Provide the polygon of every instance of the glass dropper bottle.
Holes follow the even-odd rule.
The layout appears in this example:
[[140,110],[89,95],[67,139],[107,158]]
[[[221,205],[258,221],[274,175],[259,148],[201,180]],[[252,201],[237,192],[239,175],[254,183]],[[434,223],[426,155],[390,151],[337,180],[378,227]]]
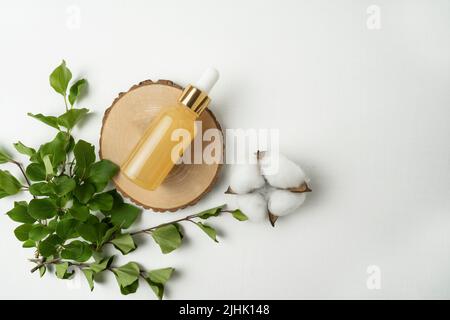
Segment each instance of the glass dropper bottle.
[[[138,143],[133,149],[129,157],[121,167],[122,173],[130,180],[134,183],[148,190],[154,190],[160,186],[182,154],[190,145],[197,133],[195,121],[210,103],[210,99],[208,95],[210,91],[219,78],[219,74],[217,70],[209,67],[195,84],[187,86],[183,91],[176,104],[170,107],[164,108],[151,122]],[[183,131],[181,144],[178,139],[174,139],[174,133],[181,130]]]

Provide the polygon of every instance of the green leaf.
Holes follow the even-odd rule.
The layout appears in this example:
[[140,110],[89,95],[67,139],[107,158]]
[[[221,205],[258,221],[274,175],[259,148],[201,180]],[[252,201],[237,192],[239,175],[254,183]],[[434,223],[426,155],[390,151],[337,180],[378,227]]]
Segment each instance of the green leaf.
[[61,220],[57,223],[56,229],[56,233],[60,238],[65,240],[78,237],[77,228],[78,224],[79,226],[79,221],[78,221],[74,219],[69,218]]
[[0,199],[4,198],[5,197],[9,196],[7,193],[0,188]]
[[161,300],[164,294],[164,287],[165,283],[169,280],[173,273],[175,269],[173,268],[162,268],[164,269],[159,269],[153,270],[147,273],[147,275],[145,279],[158,298],[159,299]]
[[43,277],[46,272],[46,268],[45,266],[41,266],[40,268],[39,266],[39,274],[41,278]]
[[109,211],[111,219],[111,223],[118,226],[121,226],[121,228],[126,229],[130,227],[134,222],[138,216],[141,211],[138,207],[130,204],[123,203]]
[[46,182],[37,182],[39,183],[35,183],[30,186],[29,191],[32,195],[39,196],[50,196],[54,194],[53,187],[52,189],[51,185]]
[[25,201],[21,201],[19,202],[14,202],[14,208],[11,210],[7,212],[7,215],[14,221],[27,224],[31,224],[35,222],[36,220],[29,215],[28,212],[28,205]]
[[74,192],[74,196],[83,204],[87,204],[94,194],[95,192],[95,186],[89,183],[85,183],[81,185],[77,185]]
[[45,170],[46,178],[54,176],[53,165],[50,159],[50,157],[47,153],[42,159],[44,166]]
[[113,238],[113,237],[118,230],[120,230],[120,226],[115,226],[107,230],[100,242],[99,244],[100,246],[104,244]]
[[14,233],[16,237],[19,241],[25,241],[29,239],[29,232],[32,228],[33,226],[30,224],[23,224],[14,229]]
[[46,172],[45,168],[43,164],[36,163],[32,163],[26,167],[26,174],[29,179],[33,181],[42,181],[46,180]]
[[99,273],[110,267],[114,259],[114,256],[109,256],[111,257],[106,257],[97,262],[91,264],[90,269],[96,273]]
[[69,209],[69,212],[71,216],[77,220],[85,222],[89,217],[90,215],[90,212],[87,206],[74,202],[73,206]]
[[66,62],[63,60],[61,64],[52,72],[49,78],[50,82],[50,84],[54,90],[64,96],[66,95],[67,88],[70,81],[72,77],[71,71],[66,67]]
[[119,208],[124,202],[124,201],[120,194],[114,189],[106,192],[105,192],[113,197],[113,205],[111,210],[104,210],[102,210],[102,212],[105,216],[109,216],[112,210],[115,209]]
[[89,111],[87,108],[77,109],[74,108],[67,111],[62,115],[58,117],[58,123],[59,125],[68,129],[72,129]]
[[136,292],[139,286],[139,280],[137,280],[128,286],[124,287],[120,287],[120,290],[123,295],[126,295],[131,294]]
[[94,146],[87,142],[83,140],[79,140],[74,148],[74,154],[76,162],[75,171],[76,174],[79,179],[82,180],[87,177],[89,168],[93,162],[94,163],[96,158]]
[[181,239],[185,238],[184,237],[182,230],[182,228],[180,224],[178,223],[176,223],[172,224],[176,227],[180,235]]
[[201,222],[196,222],[196,226],[197,224],[210,238],[216,242],[218,242],[217,237],[216,239],[217,234],[216,230],[213,228],[205,224],[199,223]]
[[52,234],[42,241],[40,243],[38,247],[39,251],[42,256],[47,257],[57,254],[57,246],[61,245],[64,241],[56,235]]
[[93,224],[101,223],[100,222],[99,218],[98,218],[94,215],[90,214],[87,220],[86,219],[86,223]]
[[122,234],[114,238],[111,242],[114,246],[115,248],[119,250],[125,255],[130,252],[136,249],[136,246],[134,241],[131,235],[127,233],[126,234]]
[[70,192],[74,190],[76,186],[76,184],[75,180],[65,175],[61,176],[59,176],[54,178],[52,182],[52,188],[55,194],[59,196],[63,196]]
[[140,269],[137,263],[133,262],[130,262],[118,268],[114,268],[113,271],[116,277],[116,279],[120,287],[127,287],[131,285],[137,280],[139,279]]
[[97,226],[87,223],[79,223],[77,227],[77,230],[81,237],[86,240],[95,244],[98,240]]
[[119,170],[118,166],[112,162],[108,160],[101,160],[91,165],[88,181],[95,185],[97,192],[101,192],[106,186],[111,179],[116,175]]
[[101,194],[96,194],[90,201],[88,205],[91,210],[96,211],[108,211],[112,210],[113,206],[113,200],[114,202],[113,196],[112,196],[108,193],[99,193]]
[[103,223],[99,223],[91,224],[87,222],[84,223],[79,223],[77,227],[77,230],[80,236],[84,239],[90,242],[98,244],[101,240],[106,232],[109,226]]
[[90,290],[93,291],[94,287],[94,273],[91,269],[87,268],[83,268],[82,271],[85,276],[89,285]]
[[29,234],[29,239],[36,241],[39,241],[46,237],[50,232],[46,226],[38,224],[34,225],[33,225],[32,229],[30,229]]
[[232,216],[236,219],[240,221],[244,221],[248,220],[248,218],[241,210],[237,209],[233,211],[232,212]]
[[27,113],[27,115],[36,119],[58,130],[59,130],[58,121],[57,117],[53,116],[46,116],[40,113],[38,114]]
[[171,252],[181,246],[182,240],[180,233],[177,227],[172,224],[168,224],[170,225],[163,226],[156,229],[152,232],[152,236],[156,243],[160,246],[162,253],[166,254]]
[[57,227],[58,221],[59,220],[58,217],[53,218],[52,220],[48,221],[47,226],[51,232],[52,233],[54,233],[55,232]]
[[32,199],[29,204],[28,207],[28,212],[30,216],[38,220],[43,219],[48,219],[54,217],[57,213],[57,207],[55,203],[52,199],[48,198],[43,198],[41,199]]
[[58,132],[58,133],[53,140],[47,143],[42,145],[39,149],[39,155],[42,160],[46,155],[49,155],[52,164],[54,168],[57,168],[62,162],[66,160],[66,153],[69,151],[72,139],[73,139],[70,135],[65,132]]
[[61,257],[65,259],[75,260],[76,261],[80,262],[84,262],[88,260],[92,255],[92,250],[89,244],[88,243],[77,240],[76,240],[64,246],[64,248],[61,253]]
[[170,278],[175,270],[174,268],[161,268],[163,269],[158,269],[148,272],[147,277],[154,282],[159,283],[164,285]]
[[66,152],[68,153],[72,151],[73,151],[75,144],[75,140],[73,136],[69,134],[69,137],[68,142],[66,146]]
[[69,262],[65,262],[63,263],[56,264],[55,269],[56,276],[60,279],[68,279],[72,277],[74,275],[74,271],[70,272],[68,270],[69,266]]
[[23,243],[22,247],[25,248],[32,248],[36,247],[36,245],[35,241],[31,240],[27,240],[24,242]]
[[73,199],[72,198],[70,194],[65,195],[60,197],[54,196],[56,197],[50,197],[53,198],[55,201],[55,203],[57,207],[63,209],[60,209],[60,213],[63,218],[65,217],[69,217],[70,216],[67,212],[67,208],[71,205],[70,204],[69,202]]
[[73,105],[84,89],[87,84],[87,82],[85,79],[81,79],[77,81],[71,86],[69,96],[68,98],[71,105]]
[[145,278],[146,281],[159,300],[160,300],[163,298],[164,292],[164,285],[157,283],[156,283],[152,281],[148,278]]
[[[30,157],[34,155],[36,152],[36,150],[32,148],[25,146],[23,143],[19,141],[19,142],[13,144],[16,150],[20,153],[26,155]],[[1,156],[0,158],[1,160]]]
[[0,170],[0,189],[8,195],[13,195],[19,192],[22,186],[20,182],[8,171],[4,170]]
[[225,206],[226,205],[223,205],[216,207],[203,211],[198,214],[198,217],[202,219],[207,219],[214,216],[214,217],[218,216],[221,212],[221,211]]
[[9,154],[5,151],[1,149],[0,150],[0,164],[6,163],[11,161],[12,160]]

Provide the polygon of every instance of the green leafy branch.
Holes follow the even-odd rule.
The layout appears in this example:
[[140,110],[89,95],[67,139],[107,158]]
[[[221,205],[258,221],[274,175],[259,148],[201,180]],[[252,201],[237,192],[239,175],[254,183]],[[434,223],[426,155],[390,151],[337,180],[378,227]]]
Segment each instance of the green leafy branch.
[[[119,284],[122,294],[134,293],[137,289],[139,285],[139,278],[143,279],[147,282],[160,300],[163,296],[165,283],[169,280],[175,268],[165,268],[153,270],[147,272],[140,267],[136,262],[132,262],[120,267],[112,267],[114,256],[106,257],[99,259],[93,263],[88,263],[70,262],[51,256],[50,257],[38,259],[29,259],[37,265],[31,269],[32,273],[39,270],[42,276],[45,272],[48,266],[53,265],[56,267],[56,274],[58,278],[65,279],[70,279],[74,274],[68,267],[77,267],[83,272],[89,284],[91,291],[94,289],[94,280],[97,275],[102,272],[107,271],[114,273]],[[209,226],[194,220],[195,218],[203,219],[207,219],[211,217],[216,217],[222,213],[231,213],[238,221],[244,221],[248,218],[239,210],[225,210],[223,206],[213,208],[169,222],[141,230],[123,234],[111,234],[110,240],[106,241],[101,245],[109,243],[113,244],[115,248],[125,255],[133,251],[137,248],[133,237],[142,234],[151,234],[160,247],[162,252],[166,254],[180,247],[183,238],[183,234],[178,223],[188,221],[200,226],[201,229],[211,238],[217,242],[216,235],[216,230]]]
[[39,270],[41,277],[44,275],[48,267],[52,265],[55,266],[55,274],[60,279],[71,279],[74,274],[73,267],[75,267],[82,271],[89,285],[91,291],[94,291],[94,280],[97,275],[105,271],[109,271],[114,274],[119,285],[121,293],[125,295],[136,292],[139,285],[139,279],[142,278],[150,287],[159,299],[162,299],[164,294],[164,285],[170,278],[175,270],[174,268],[164,268],[152,270],[147,272],[140,267],[138,263],[134,262],[130,262],[120,267],[113,267],[112,264],[115,256],[103,258],[91,263],[83,263],[66,261],[59,258],[43,259],[30,259],[30,261],[38,264],[30,271],[33,272]]
[[108,243],[111,243],[124,254],[130,252],[136,248],[136,245],[133,238],[134,237],[141,234],[147,234],[151,236],[160,247],[162,253],[166,254],[173,251],[181,246],[184,235],[180,223],[185,221],[190,222],[196,225],[209,237],[217,243],[217,231],[212,227],[202,222],[198,221],[198,219],[205,220],[211,217],[216,217],[223,213],[231,213],[236,220],[243,221],[247,220],[247,217],[239,210],[226,210],[224,205],[216,207],[169,222],[129,233],[121,234],[117,237],[113,237]]
[[30,260],[37,265],[31,271],[38,271],[42,277],[49,266],[54,266],[56,276],[61,279],[70,279],[74,274],[74,268],[80,269],[85,276],[92,291],[97,274],[106,271],[114,273],[122,294],[134,293],[138,287],[140,278],[144,279],[159,298],[163,296],[165,285],[174,271],[173,267],[146,271],[134,261],[121,266],[112,266],[114,256],[105,256],[103,250],[105,245],[111,244],[124,255],[136,250],[137,246],[134,237],[144,234],[151,235],[164,254],[171,252],[181,246],[184,235],[180,223],[185,222],[194,223],[213,240],[217,242],[217,231],[202,221],[212,217],[216,217],[223,213],[231,213],[239,222],[248,219],[240,210],[230,211],[221,206],[166,223],[132,232],[127,231],[133,224],[141,212],[139,208],[125,202],[116,190],[105,190],[113,177],[117,174],[120,167],[108,160],[96,160],[95,146],[83,140],[75,141],[71,131],[90,111],[85,108],[73,108],[87,84],[85,79],[77,80],[68,88],[73,75],[64,61],[50,74],[50,83],[54,90],[63,96],[65,111],[62,115],[56,116],[29,113],[30,116],[57,130],[55,137],[50,141],[42,144],[37,150],[19,142],[13,144],[17,152],[27,157],[30,162],[26,167],[4,150],[0,150],[0,164],[9,163],[17,167],[23,177],[23,183],[7,170],[0,170],[0,198],[11,196],[25,191],[32,196],[30,201],[16,201],[13,208],[6,213],[11,219],[20,224],[13,232],[24,248],[34,248],[35,257]]

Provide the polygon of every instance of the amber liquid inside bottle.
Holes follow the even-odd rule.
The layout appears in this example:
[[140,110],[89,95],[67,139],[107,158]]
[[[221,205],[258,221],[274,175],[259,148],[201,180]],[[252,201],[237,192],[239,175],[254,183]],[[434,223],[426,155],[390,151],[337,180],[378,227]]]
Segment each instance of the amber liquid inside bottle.
[[163,181],[166,177],[195,137],[197,133],[195,120],[198,118],[198,114],[183,104],[179,104],[162,111],[150,124],[143,136],[133,150],[128,159],[123,165],[121,169],[125,176],[133,182],[142,187],[149,190],[155,190]]

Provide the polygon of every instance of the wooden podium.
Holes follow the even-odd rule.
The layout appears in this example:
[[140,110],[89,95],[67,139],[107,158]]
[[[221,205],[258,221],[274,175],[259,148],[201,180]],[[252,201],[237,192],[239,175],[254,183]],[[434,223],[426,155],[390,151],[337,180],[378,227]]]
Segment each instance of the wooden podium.
[[[105,111],[100,139],[100,158],[110,160],[119,165],[123,164],[151,121],[161,109],[175,104],[182,91],[181,87],[168,80],[159,80],[155,82],[146,80],[130,88],[128,92],[119,94],[110,107]],[[176,165],[160,187],[153,191],[146,190],[131,182],[120,171],[113,181],[118,191],[133,202],[145,208],[160,212],[167,211],[175,211],[197,203],[204,195],[210,191],[217,179],[221,168],[221,164],[206,164],[184,164]],[[198,119],[202,122],[202,131],[212,128],[221,129],[220,125],[211,111],[207,108]],[[222,153],[223,157],[223,139],[220,140]]]

